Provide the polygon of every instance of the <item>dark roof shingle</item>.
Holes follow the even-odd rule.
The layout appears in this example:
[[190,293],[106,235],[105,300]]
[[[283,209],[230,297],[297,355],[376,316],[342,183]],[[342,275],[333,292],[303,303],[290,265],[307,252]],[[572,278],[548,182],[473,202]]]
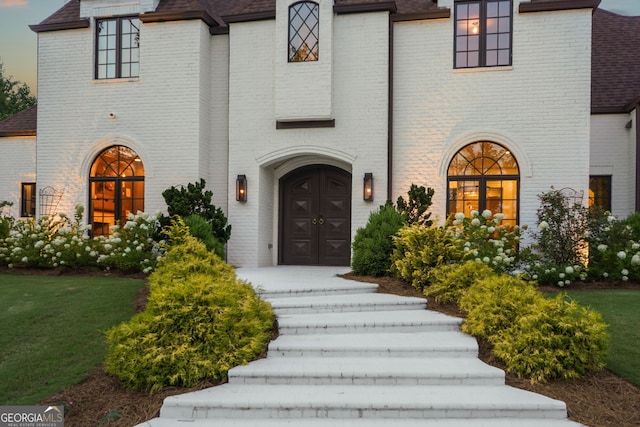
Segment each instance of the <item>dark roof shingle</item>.
[[640,16],[622,16],[599,8],[593,15],[592,40],[592,75],[591,102],[592,112],[620,112],[628,110],[632,107],[631,103],[637,102],[640,98]]
[[19,136],[32,136],[36,135],[37,115],[37,105],[34,105],[10,117],[0,121],[0,137]]

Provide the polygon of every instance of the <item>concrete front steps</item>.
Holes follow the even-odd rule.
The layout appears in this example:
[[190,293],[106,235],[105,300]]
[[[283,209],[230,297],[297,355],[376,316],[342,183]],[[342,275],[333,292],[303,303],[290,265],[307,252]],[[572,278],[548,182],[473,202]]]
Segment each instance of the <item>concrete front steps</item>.
[[203,427],[210,426],[358,426],[529,427],[572,427],[581,425],[567,420],[565,403],[536,394],[506,386],[503,372],[480,361],[476,340],[459,332],[460,319],[425,310],[426,299],[372,293],[376,286],[340,279],[335,274],[349,270],[332,268],[275,267],[260,269],[239,269],[238,276],[252,283],[259,293],[273,305],[278,319],[280,336],[269,345],[268,357],[229,370],[229,384],[166,398],[159,417],[139,425],[152,427],[179,426]]

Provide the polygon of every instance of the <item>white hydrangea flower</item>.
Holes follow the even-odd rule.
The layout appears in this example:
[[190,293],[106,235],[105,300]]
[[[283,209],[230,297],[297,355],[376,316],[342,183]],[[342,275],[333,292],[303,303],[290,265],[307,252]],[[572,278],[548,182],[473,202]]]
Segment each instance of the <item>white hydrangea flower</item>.
[[543,231],[549,227],[549,224],[545,221],[541,221],[538,227],[540,231]]
[[480,220],[477,218],[473,218],[473,221],[472,219],[471,224],[476,226],[480,225]]
[[463,212],[457,212],[454,217],[456,218],[454,219],[461,221],[465,219],[465,216]]
[[487,219],[491,217],[492,215],[492,214],[491,210],[487,209],[486,209],[482,212],[482,216]]
[[471,217],[475,217],[479,215],[479,211],[477,210],[472,210],[470,213]]
[[629,272],[627,269],[623,269],[622,271],[621,269],[621,274],[624,276],[628,276]]
[[565,271],[567,274],[571,274],[575,272],[574,271],[573,267],[569,266],[568,265],[565,269]]
[[600,244],[599,246],[598,244],[597,250],[600,252],[605,252],[608,248],[608,246],[604,244]]
[[622,251],[621,251],[617,253],[618,258],[623,259],[625,259],[627,255],[626,252]]

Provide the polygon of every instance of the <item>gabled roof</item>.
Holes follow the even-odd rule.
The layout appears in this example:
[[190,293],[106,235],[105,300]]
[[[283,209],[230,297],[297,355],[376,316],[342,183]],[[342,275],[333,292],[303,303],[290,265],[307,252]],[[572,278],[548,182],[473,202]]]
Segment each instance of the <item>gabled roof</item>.
[[4,120],[0,121],[0,137],[23,136],[36,136],[37,114],[37,105],[34,105]]
[[613,113],[629,111],[640,102],[640,16],[622,16],[599,8],[594,14],[592,32],[592,79],[591,108],[593,113]]

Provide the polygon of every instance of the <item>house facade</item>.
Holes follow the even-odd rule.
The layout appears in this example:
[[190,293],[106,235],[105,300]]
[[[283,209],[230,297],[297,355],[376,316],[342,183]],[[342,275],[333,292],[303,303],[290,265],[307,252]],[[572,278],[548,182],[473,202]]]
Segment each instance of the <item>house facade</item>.
[[[616,42],[619,49],[633,45],[640,21],[596,9],[600,0],[314,0],[219,1],[215,0],[71,0],[56,13],[31,29],[38,33],[38,108],[0,123],[0,200],[14,201],[14,216],[72,212],[76,204],[84,204],[94,233],[102,233],[130,212],[165,210],[162,190],[205,179],[215,204],[225,211],[233,228],[227,250],[229,263],[239,266],[263,266],[283,264],[349,265],[352,237],[379,205],[405,194],[412,183],[435,189],[432,210],[441,222],[452,212],[490,209],[502,212],[510,223],[535,224],[538,195],[553,188],[571,188],[622,217],[638,209],[636,162],[640,87],[628,55],[619,55],[617,66],[601,56],[610,55],[609,34],[626,21],[629,31]],[[629,81],[616,81],[619,65],[629,71]]]

